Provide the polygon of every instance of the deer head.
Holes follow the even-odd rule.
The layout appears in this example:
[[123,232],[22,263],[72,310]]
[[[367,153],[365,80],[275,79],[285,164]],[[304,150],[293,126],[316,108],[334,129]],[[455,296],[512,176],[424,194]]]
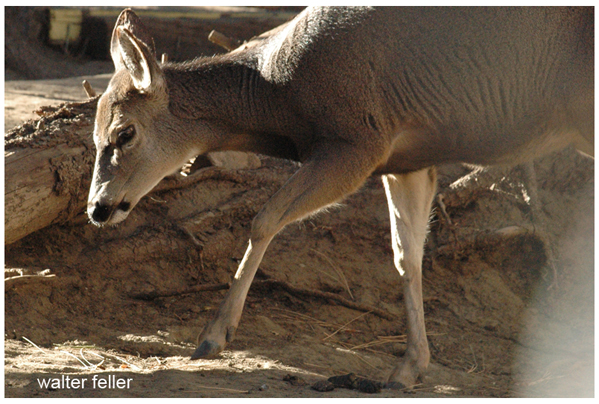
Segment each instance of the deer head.
[[111,42],[111,56],[115,66],[115,72],[104,94],[99,98],[93,137],[97,152],[87,209],[89,218],[95,225],[115,224],[125,219],[141,197],[150,191],[163,177],[176,171],[189,159],[200,152],[190,147],[177,119],[169,110],[169,97],[165,77],[161,66],[156,60],[153,40],[147,33],[138,17],[127,8],[120,15],[113,31]]

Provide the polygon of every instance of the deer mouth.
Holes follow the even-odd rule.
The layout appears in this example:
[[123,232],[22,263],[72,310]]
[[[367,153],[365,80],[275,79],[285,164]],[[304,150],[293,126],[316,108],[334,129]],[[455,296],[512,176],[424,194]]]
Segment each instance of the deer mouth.
[[117,207],[116,209],[119,210],[126,212],[127,212],[130,210],[131,204],[128,202],[123,200]]
[[117,205],[106,205],[96,202],[91,208],[88,208],[88,215],[92,223],[97,226],[101,227],[107,224],[117,224],[126,218],[131,208],[131,203],[124,200]]

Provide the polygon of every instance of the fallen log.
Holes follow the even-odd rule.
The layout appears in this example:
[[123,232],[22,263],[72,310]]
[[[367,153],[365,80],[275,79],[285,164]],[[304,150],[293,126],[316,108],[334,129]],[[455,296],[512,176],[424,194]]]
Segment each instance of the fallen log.
[[40,120],[30,120],[8,132],[5,137],[5,245],[10,244],[37,230],[56,223],[63,223],[82,212],[85,206],[94,163],[94,149],[92,136],[97,97],[80,103],[66,103],[56,107],[44,107],[36,112],[40,115]]

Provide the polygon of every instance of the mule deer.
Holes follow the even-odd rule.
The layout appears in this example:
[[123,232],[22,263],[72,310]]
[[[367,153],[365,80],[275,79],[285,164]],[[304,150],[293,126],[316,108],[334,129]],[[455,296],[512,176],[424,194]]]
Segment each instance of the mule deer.
[[182,63],[157,63],[153,42],[132,10],[122,11],[112,34],[111,51],[116,70],[105,93],[99,99],[94,134],[97,155],[87,210],[92,223],[100,226],[123,221],[137,202],[165,176],[174,172],[192,157],[219,150],[249,151],[299,161],[303,165],[265,205],[253,220],[249,245],[225,299],[200,336],[192,359],[216,356],[233,337],[239,322],[248,290],[269,243],[283,227],[336,202],[358,189],[370,175],[382,175],[390,212],[394,264],[401,275],[408,320],[408,348],[387,382],[389,386],[413,386],[429,364],[421,288],[421,264],[431,202],[436,187],[435,165],[458,162],[480,165],[518,163],[571,144],[592,156],[594,137],[594,14],[591,8],[309,8],[253,47]]

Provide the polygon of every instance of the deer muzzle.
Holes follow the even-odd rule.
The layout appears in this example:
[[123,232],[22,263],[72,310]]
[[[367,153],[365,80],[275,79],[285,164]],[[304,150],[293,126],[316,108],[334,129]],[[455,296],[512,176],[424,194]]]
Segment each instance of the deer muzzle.
[[128,215],[132,205],[128,202],[123,200],[118,205],[112,205],[104,204],[98,201],[88,204],[88,215],[92,223],[98,226],[102,226],[108,224],[115,224],[125,219]]

